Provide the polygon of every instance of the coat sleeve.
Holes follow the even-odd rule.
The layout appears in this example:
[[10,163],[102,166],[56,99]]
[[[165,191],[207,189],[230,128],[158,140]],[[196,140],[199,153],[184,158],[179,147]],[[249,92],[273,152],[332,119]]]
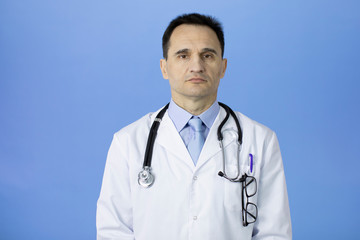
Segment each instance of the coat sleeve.
[[97,204],[96,222],[97,232],[97,240],[134,240],[132,221],[133,221],[129,175],[127,157],[126,137],[123,136],[120,138],[115,134],[109,150],[106,162],[102,185],[100,195]]
[[258,210],[258,217],[253,230],[253,240],[292,240],[292,234],[290,214],[287,191],[284,172],[282,159],[277,138],[275,133],[271,131],[265,140],[263,150],[261,166],[261,173],[260,178],[258,181],[258,198],[257,202]]

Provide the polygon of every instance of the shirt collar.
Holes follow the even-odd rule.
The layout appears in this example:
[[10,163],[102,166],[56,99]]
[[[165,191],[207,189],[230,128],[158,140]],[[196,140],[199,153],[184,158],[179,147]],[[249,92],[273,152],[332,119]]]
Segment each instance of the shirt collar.
[[[185,127],[187,123],[193,115],[180,107],[171,99],[170,104],[168,110],[168,114],[170,118],[173,122],[178,132],[179,132]],[[198,116],[203,122],[206,126],[206,127],[210,129],[215,120],[217,115],[218,115],[220,108],[220,107],[217,101],[215,101],[210,108]]]

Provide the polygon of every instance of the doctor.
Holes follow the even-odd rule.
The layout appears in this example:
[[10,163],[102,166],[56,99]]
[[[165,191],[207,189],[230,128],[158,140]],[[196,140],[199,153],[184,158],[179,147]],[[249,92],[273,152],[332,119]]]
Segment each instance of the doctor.
[[[223,140],[223,149],[219,144],[217,134],[218,127],[226,116],[226,112],[217,101],[217,92],[220,80],[224,76],[228,61],[224,57],[224,39],[222,27],[218,21],[211,17],[198,14],[187,14],[178,17],[170,23],[163,36],[163,59],[159,60],[163,76],[170,84],[172,98],[169,106],[161,120],[155,119],[159,111],[148,114],[115,134],[108,153],[100,196],[97,205],[97,216],[96,220],[98,240],[186,240],[210,240],[291,239],[291,223],[283,165],[277,138],[273,131],[238,112],[236,116],[241,126],[241,133],[237,129],[235,119],[230,116],[222,128]],[[151,168],[151,172],[155,180],[146,188],[139,184],[139,173],[143,168],[144,155],[150,128],[155,120],[160,123],[153,146]],[[238,141],[239,133],[242,137],[241,146]]]

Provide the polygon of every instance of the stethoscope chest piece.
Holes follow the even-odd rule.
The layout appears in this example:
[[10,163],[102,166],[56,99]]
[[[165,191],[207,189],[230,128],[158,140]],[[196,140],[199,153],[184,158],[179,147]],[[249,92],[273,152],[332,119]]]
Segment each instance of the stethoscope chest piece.
[[139,172],[138,177],[138,182],[142,187],[147,188],[151,186],[154,182],[154,177],[152,173],[150,172],[150,168],[148,167],[144,167],[142,171]]

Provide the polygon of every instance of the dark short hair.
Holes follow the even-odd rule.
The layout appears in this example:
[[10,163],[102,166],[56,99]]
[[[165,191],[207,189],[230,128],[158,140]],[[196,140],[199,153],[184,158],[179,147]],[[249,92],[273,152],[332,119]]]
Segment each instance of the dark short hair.
[[184,14],[177,17],[171,21],[164,33],[162,39],[163,56],[166,60],[168,56],[168,51],[170,43],[170,38],[175,28],[182,24],[198,25],[210,27],[216,34],[220,43],[221,47],[222,55],[223,58],[224,52],[224,35],[222,26],[220,22],[215,18],[211,16],[204,15],[196,13],[192,13],[190,14]]

